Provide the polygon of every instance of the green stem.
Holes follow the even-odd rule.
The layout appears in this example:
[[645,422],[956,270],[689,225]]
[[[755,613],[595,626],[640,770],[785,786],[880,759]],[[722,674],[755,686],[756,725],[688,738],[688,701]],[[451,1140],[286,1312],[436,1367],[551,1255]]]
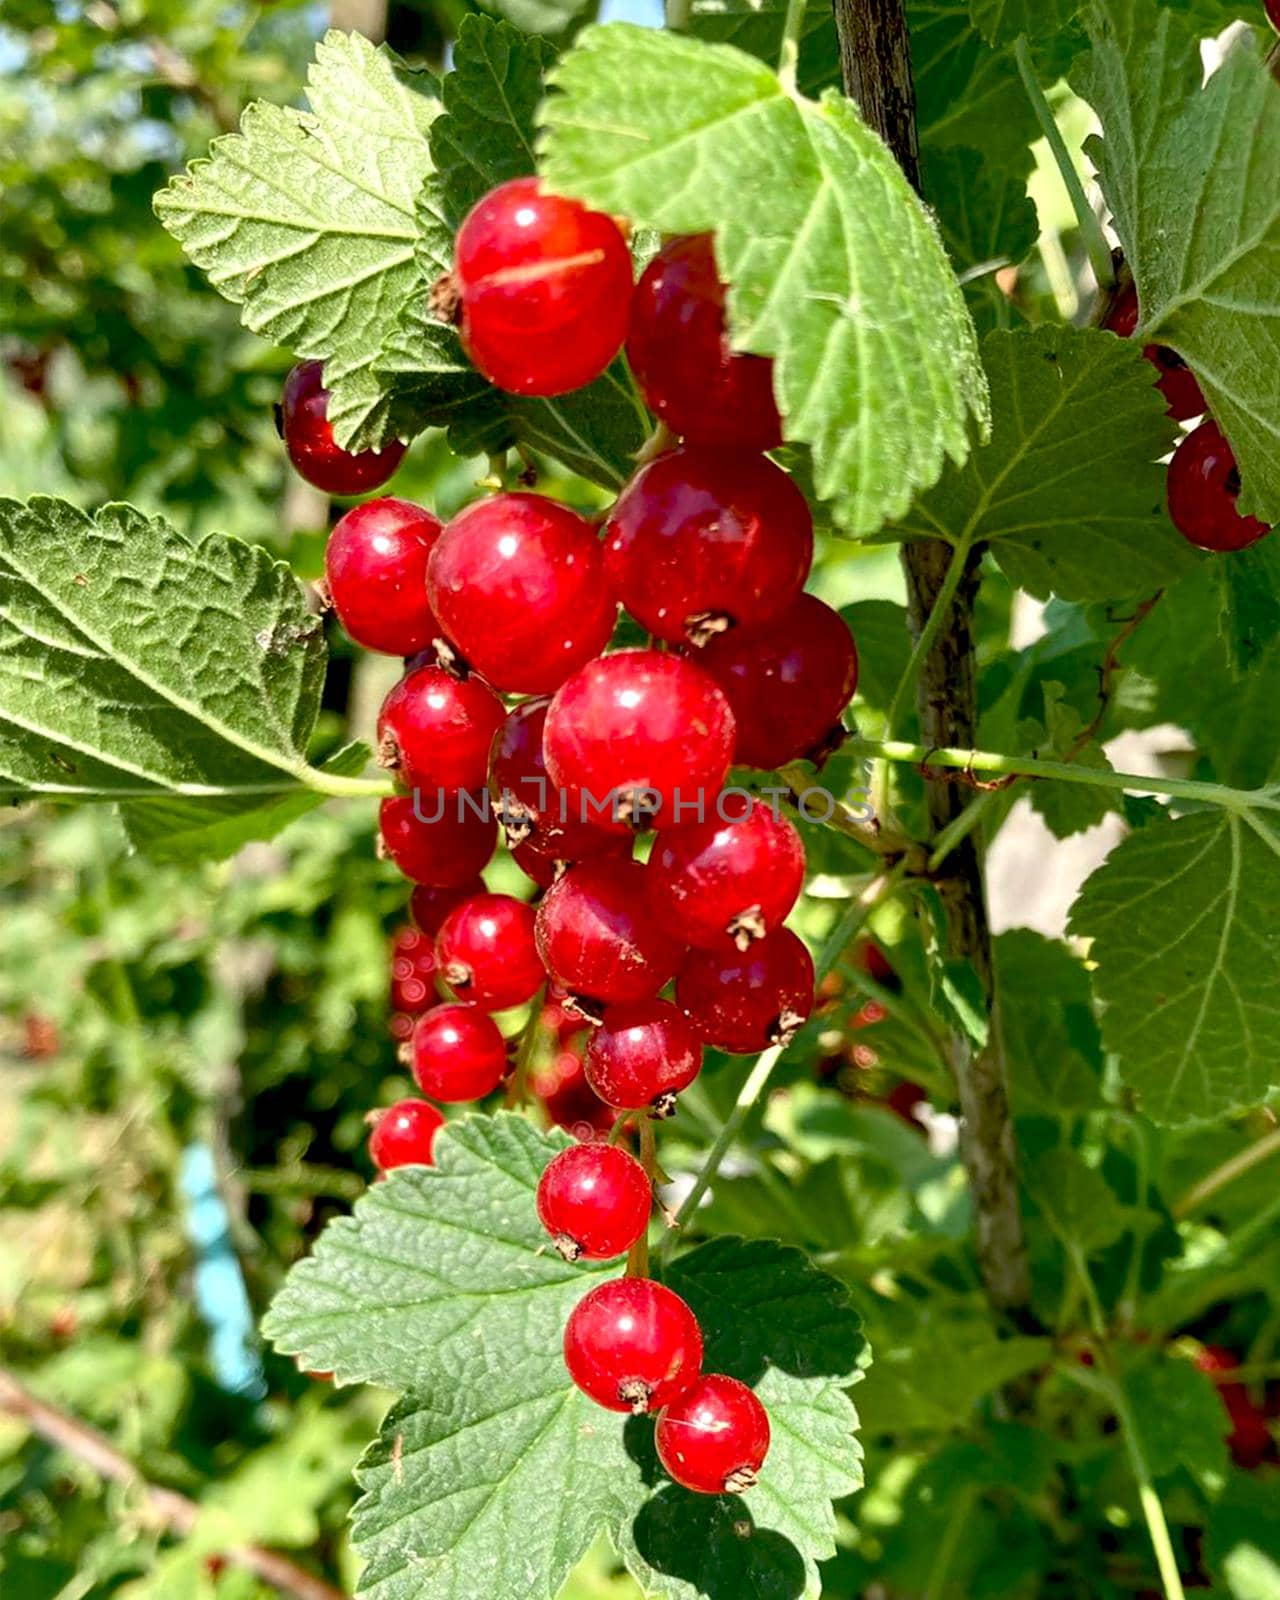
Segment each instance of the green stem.
[[324,772],[317,768],[307,767],[299,775],[300,779],[308,787],[327,796],[379,799],[392,797],[397,792],[391,778],[379,779],[365,779]]
[[978,795],[936,837],[933,849],[928,859],[927,868],[930,873],[936,872],[955,848],[962,842],[979,822],[995,798],[996,791],[986,791]]
[[804,20],[806,0],[787,0],[779,57],[778,75],[784,91],[789,94],[796,94],[799,59],[800,40]]
[[1055,160],[1072,204],[1098,287],[1105,290],[1114,284],[1115,276],[1111,250],[1097,216],[1088,202],[1080,177],[1036,75],[1027,40],[1024,34],[1016,42],[1014,52],[1019,72],[1031,105]]
[[1220,1190],[1259,1163],[1280,1152],[1280,1127],[1276,1127],[1264,1136],[1229,1158],[1193,1186],[1173,1204],[1172,1213],[1175,1219],[1181,1220],[1197,1209]]
[[678,30],[687,30],[690,24],[693,6],[693,0],[666,0],[665,13],[665,21],[667,29]]

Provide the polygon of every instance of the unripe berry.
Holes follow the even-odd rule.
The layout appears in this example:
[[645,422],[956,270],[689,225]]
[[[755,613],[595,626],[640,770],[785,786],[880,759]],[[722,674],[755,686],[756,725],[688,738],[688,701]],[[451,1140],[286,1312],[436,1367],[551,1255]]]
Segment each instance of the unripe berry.
[[328,539],[325,554],[325,582],[328,596],[341,624],[353,641],[366,649],[406,658],[426,649],[439,630],[428,604],[426,589],[427,560],[443,525],[428,511],[400,498],[382,497],[354,506],[339,519]]
[[770,1445],[770,1424],[764,1407],[748,1386],[726,1375],[704,1375],[662,1411],[657,1420],[655,1440],[660,1461],[672,1478],[685,1488],[704,1494],[743,1493],[754,1487]]
[[1256,518],[1242,516],[1237,509],[1240,478],[1234,454],[1216,422],[1210,419],[1205,421],[1181,440],[1168,467],[1167,486],[1169,514],[1176,527],[1191,544],[1212,552],[1237,552],[1256,542],[1271,530]]
[[490,1094],[505,1077],[508,1063],[505,1040],[491,1018],[476,1005],[455,1003],[438,1005],[422,1015],[415,1025],[410,1045],[412,1073],[423,1093],[445,1103],[479,1100]]
[[784,927],[753,943],[745,953],[692,950],[684,961],[676,981],[676,1000],[704,1042],[729,1053],[754,1054],[771,1046],[787,1044],[811,1013],[814,997],[814,966],[807,949],[794,933]]
[[279,427],[292,465],[305,480],[328,494],[344,497],[362,494],[382,485],[394,474],[407,448],[400,442],[391,442],[380,451],[347,452],[336,444],[328,417],[329,392],[321,385],[322,362],[305,360],[294,367],[286,379],[279,414]]
[[539,1217],[565,1260],[614,1258],[628,1250],[647,1229],[652,1203],[651,1183],[640,1162],[620,1147],[585,1142],[560,1151],[545,1168],[538,1186],[536,1202]]
[[655,1116],[665,1117],[675,1109],[676,1096],[695,1079],[702,1065],[702,1049],[690,1023],[676,1006],[660,997],[607,1007],[601,1024],[589,1038],[583,1064],[588,1083],[603,1102],[621,1109],[649,1108]]
[[490,745],[506,714],[502,703],[481,680],[473,676],[462,681],[436,665],[424,665],[409,672],[387,693],[377,722],[378,764],[394,772],[401,787],[424,792],[424,807],[433,811],[433,798],[437,791],[480,790],[486,783]]
[[648,1278],[626,1277],[602,1283],[583,1297],[569,1316],[564,1338],[564,1357],[572,1380],[588,1396],[609,1410],[639,1414],[660,1409],[690,1386],[700,1372],[703,1342],[696,1318],[686,1303],[670,1290]]
[[371,1114],[372,1127],[368,1143],[370,1157],[381,1172],[409,1164],[432,1165],[435,1135],[446,1119],[436,1107],[418,1099],[403,1099],[384,1110]]
[[415,882],[437,888],[447,888],[467,883],[488,863],[496,845],[496,824],[488,808],[487,796],[433,797],[422,813],[415,813],[415,800],[402,796],[382,800],[379,814],[381,847],[402,873]]
[[649,998],[672,978],[680,962],[684,947],[669,936],[648,904],[643,867],[639,863],[605,858],[580,863],[568,869],[548,890],[537,912],[535,926],[538,948],[547,971],[574,996],[607,1004]]
[[462,903],[448,914],[436,939],[436,953],[440,975],[458,998],[478,1005],[487,1011],[498,1011],[524,1004],[535,995],[546,979],[534,938],[534,908],[508,895],[484,893]]

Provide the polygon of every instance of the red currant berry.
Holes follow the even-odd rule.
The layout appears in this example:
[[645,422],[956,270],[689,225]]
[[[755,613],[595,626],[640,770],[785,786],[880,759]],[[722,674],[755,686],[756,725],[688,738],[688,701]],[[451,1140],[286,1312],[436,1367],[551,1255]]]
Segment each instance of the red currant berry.
[[482,895],[487,892],[484,880],[478,875],[462,886],[446,888],[435,888],[425,885],[418,885],[413,889],[409,904],[409,914],[414,927],[433,941],[445,918],[454,907],[476,895]]
[[426,597],[427,558],[443,526],[430,512],[399,498],[383,497],[353,507],[340,518],[329,537],[325,555],[326,585],[330,601],[343,627],[354,642],[367,649],[406,658],[424,650],[439,631]]
[[508,846],[512,860],[522,873],[541,890],[548,890],[561,874],[564,864],[543,855],[534,849],[528,840]]
[[1274,28],[1280,31],[1280,0],[1264,0],[1266,13]]
[[1169,465],[1167,481],[1168,504],[1172,522],[1189,542],[1206,551],[1231,552],[1246,548],[1271,531],[1257,518],[1241,516],[1236,507],[1241,481],[1233,451],[1215,421],[1204,421],[1180,442]]
[[649,998],[671,979],[679,965],[684,948],[667,934],[646,900],[644,869],[638,862],[605,858],[572,865],[548,890],[537,911],[535,927],[538,948],[547,971],[574,996],[609,1003]]
[[[1186,420],[1204,413],[1206,404],[1198,382],[1182,357],[1169,348],[1154,344],[1143,346],[1143,355],[1158,371],[1157,385],[1166,401],[1168,415],[1178,420]],[[1119,293],[1103,321],[1103,327],[1123,338],[1132,337],[1140,320],[1137,289],[1131,281]]]
[[713,639],[698,653],[697,662],[720,686],[732,707],[738,728],[736,758],[739,763],[769,770],[816,750],[833,730],[857,687],[858,663],[854,641],[842,617],[815,597],[804,593],[784,615],[751,632],[733,632]]
[[394,935],[391,963],[391,1005],[393,1011],[411,1016],[419,1014],[435,1003],[437,997],[435,987],[436,965],[433,940],[413,927],[403,927]]
[[794,906],[804,882],[805,853],[795,826],[764,804],[740,792],[728,791],[717,801],[718,814],[703,823],[659,835],[646,867],[651,902],[680,937],[699,947],[721,951],[733,943],[740,951],[781,925]]
[[432,1165],[435,1135],[446,1119],[436,1107],[418,1099],[402,1099],[385,1110],[372,1114],[373,1125],[369,1138],[370,1157],[381,1172],[409,1164]]
[[660,1461],[672,1478],[685,1488],[704,1494],[743,1493],[754,1487],[770,1446],[770,1426],[766,1410],[749,1386],[725,1375],[705,1375],[663,1410],[656,1424],[656,1446]]
[[448,1003],[435,1006],[416,1021],[411,1041],[412,1073],[423,1093],[445,1103],[479,1100],[494,1091],[507,1073],[506,1042],[490,1016],[474,1004]]
[[710,234],[674,238],[650,261],[635,291],[627,343],[628,360],[648,406],[677,434],[700,443],[736,445],[762,451],[781,444],[781,426],[772,386],[772,360],[730,350],[724,316],[725,290],[718,276]]
[[647,1229],[652,1202],[651,1182],[640,1163],[626,1151],[616,1146],[585,1142],[560,1151],[544,1170],[537,1191],[537,1214],[566,1261],[613,1258],[627,1251]]
[[608,1134],[616,1119],[616,1113],[596,1096],[586,1081],[580,1056],[571,1049],[558,1050],[551,1062],[531,1074],[530,1085],[554,1124],[565,1129],[581,1142],[593,1142]]
[[436,796],[416,812],[414,799],[399,796],[382,800],[379,814],[381,847],[402,873],[416,883],[444,889],[468,883],[489,862],[496,845],[496,826],[485,797],[465,793],[455,796]]
[[588,1084],[604,1102],[621,1110],[648,1107],[657,1118],[673,1113],[677,1095],[696,1079],[702,1063],[702,1048],[690,1024],[678,1008],[664,999],[658,998],[607,1007],[602,1023],[589,1038],[583,1064]]
[[440,975],[459,998],[497,1012],[526,1003],[537,993],[546,979],[534,938],[534,908],[508,895],[483,893],[451,910],[437,936],[436,951]]
[[456,238],[455,273],[461,304],[461,339],[469,357],[484,377],[508,393],[553,396],[581,388],[601,375],[619,351],[625,337],[633,287],[631,258],[625,238],[611,218],[564,197],[544,193],[537,178],[525,177],[504,182],[484,197],[466,216]]
[[548,773],[554,783],[568,795],[575,817],[585,817],[617,833],[648,825],[667,827],[690,821],[721,788],[734,752],[735,724],[726,696],[700,668],[676,656],[638,649],[598,658],[579,670],[554,696],[545,724],[544,747]]
[[732,626],[753,627],[785,611],[800,594],[813,558],[813,528],[807,501],[790,477],[765,456],[703,446],[686,446],[656,458],[635,475],[616,501],[606,525],[605,550],[606,574],[614,593],[631,615],[656,637],[676,644],[687,639],[699,644]]
[[378,764],[396,773],[399,783],[408,788],[424,791],[423,804],[432,809],[436,792],[483,789],[487,778],[489,748],[506,715],[501,700],[475,676],[461,680],[438,666],[426,665],[412,670],[391,689],[384,702],[377,722]]
[[626,1277],[605,1282],[585,1295],[569,1316],[564,1337],[564,1356],[572,1380],[588,1396],[609,1410],[639,1414],[658,1410],[689,1387],[701,1371],[702,1338],[696,1318],[686,1303],[670,1290],[648,1278]]
[[543,750],[543,734],[550,699],[546,697],[523,701],[511,710],[493,743],[489,767],[490,792],[500,799],[500,815],[510,847],[527,842],[530,848],[549,861],[575,861],[603,854],[617,854],[618,836],[577,819],[567,796],[553,786],[548,778]]
[[815,981],[813,962],[801,939],[784,927],[753,943],[745,953],[691,950],[676,979],[676,1000],[704,1042],[729,1053],[748,1054],[788,1043],[812,1011]]
[[384,484],[396,472],[407,448],[400,442],[389,443],[380,451],[346,452],[336,444],[328,417],[329,392],[322,387],[322,362],[305,360],[292,369],[285,382],[278,422],[291,464],[307,482],[329,494],[343,497],[363,494]]
[[449,523],[431,554],[428,570],[429,598],[444,634],[465,663],[504,693],[537,694],[550,692],[607,645],[616,622],[616,602],[606,589],[602,550],[591,525],[568,507],[541,495],[499,494],[471,504]]

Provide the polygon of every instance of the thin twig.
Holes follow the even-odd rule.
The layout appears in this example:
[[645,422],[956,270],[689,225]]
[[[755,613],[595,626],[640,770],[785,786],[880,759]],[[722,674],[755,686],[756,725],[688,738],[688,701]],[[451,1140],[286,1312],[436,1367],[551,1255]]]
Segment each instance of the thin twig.
[[1280,1125],[1222,1163],[1178,1198],[1171,1208],[1174,1219],[1182,1220],[1203,1205],[1223,1188],[1264,1160],[1280,1152]]

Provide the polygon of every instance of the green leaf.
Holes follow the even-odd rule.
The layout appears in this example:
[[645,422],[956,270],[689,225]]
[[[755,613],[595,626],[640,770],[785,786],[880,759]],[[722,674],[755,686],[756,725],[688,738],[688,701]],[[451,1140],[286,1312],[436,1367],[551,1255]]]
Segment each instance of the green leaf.
[[40,497],[25,504],[0,500],[0,794],[119,800],[153,797],[228,801],[227,812],[260,804],[264,795],[297,797],[318,707],[326,655],[322,627],[289,569],[262,550],[217,534],[196,542],[127,506],[106,506],[94,517],[64,502]]
[[990,45],[1013,44],[1023,33],[1029,38],[1049,38],[1063,31],[1073,20],[1080,8],[1083,0],[969,0],[969,11],[974,25]]
[[1019,177],[1031,172],[1030,146],[1039,136],[1039,127],[1018,72],[1010,44],[992,49],[973,25],[968,0],[912,0],[906,7],[921,148],[966,145],[977,149],[995,168]]
[[[1113,771],[1111,763],[1100,747],[1090,741],[1078,746],[1087,724],[1076,708],[1066,702],[1064,685],[1052,680],[1041,683],[1045,712],[1043,722],[1027,721],[1021,724],[1018,737],[1024,746],[1032,748],[1041,759],[1070,759],[1075,766],[1101,771]],[[1029,801],[1056,838],[1063,839],[1101,823],[1109,814],[1122,809],[1120,792],[1086,784],[1052,783],[1032,784]]]
[[877,711],[886,712],[911,655],[911,643],[905,607],[887,600],[868,600],[853,603],[841,609],[841,614],[853,632],[859,655],[858,697],[867,705]]
[[1039,232],[1038,215],[1021,177],[1002,173],[978,151],[965,146],[946,149],[926,148],[922,163],[922,183],[926,200],[933,206],[947,251],[964,286],[966,299],[976,321],[990,324],[996,313],[996,301],[1008,305],[993,276],[999,268],[1020,263],[1035,246]]
[[1142,317],[1135,344],[1153,340],[1177,350],[1192,366],[1213,414],[1231,440],[1244,479],[1239,508],[1269,523],[1280,522],[1280,303],[1275,289],[1280,249],[1280,88],[1271,79],[1254,36],[1239,40],[1204,88],[1196,33],[1175,12],[1150,0],[1092,0],[1083,14],[1093,48],[1076,75],[1077,88],[1099,113],[1105,136],[1089,146],[1138,288]]
[[996,943],[1002,1029],[1009,1080],[1016,1109],[1060,1116],[1078,1115],[1095,1107],[1100,1097],[1102,1058],[1101,1042],[1093,1013],[1089,978],[1085,968],[1066,945],[1024,928],[1002,933]]
[[1150,367],[1133,344],[1098,330],[1047,326],[1034,330],[989,333],[982,346],[991,386],[993,413],[992,440],[920,498],[898,528],[904,534],[991,542],[996,559],[1013,582],[1041,597],[1053,592],[1066,599],[1105,599],[1149,593],[1193,566],[1196,558],[1164,512],[1164,470],[1158,460],[1169,448],[1170,428]]
[[882,142],[866,128],[849,102],[832,95],[818,104],[787,96],[774,73],[737,49],[615,23],[586,29],[550,78],[556,93],[545,103],[543,172],[548,182],[598,206],[668,232],[716,232],[718,258],[729,284],[734,346],[772,356],[786,436],[812,446],[816,494],[832,502],[836,521],[852,534],[872,533],[885,518],[904,513],[914,489],[936,480],[947,454],[959,463],[968,454],[968,414],[985,423],[986,399],[973,330],[933,224]]
[[[565,32],[577,17],[587,9],[588,0],[481,0],[483,9],[505,19],[525,34],[555,37]],[[467,21],[464,13],[463,24]]]
[[958,1316],[943,1326],[939,1318],[922,1322],[917,1338],[888,1343],[878,1355],[859,1398],[864,1430],[869,1433],[949,1432],[966,1427],[973,1408],[981,1398],[1052,1359],[1053,1348],[1051,1340],[1025,1337],[997,1338],[990,1326],[966,1323]]
[[1197,1369],[1191,1361],[1171,1354],[1163,1354],[1125,1374],[1122,1381],[1144,1455],[1154,1478],[1169,1476],[1182,1467],[1198,1480],[1222,1478],[1228,1469],[1225,1435],[1231,1429],[1228,1414],[1211,1378]]
[[306,356],[323,358],[335,436],[349,450],[381,446],[397,434],[386,386],[373,371],[381,349],[417,283],[415,202],[423,179],[432,167],[426,131],[441,109],[433,77],[408,70],[385,46],[376,48],[359,34],[330,31],[319,45],[308,83],[309,113],[257,101],[244,113],[241,132],[215,141],[208,159],[195,162],[155,197],[158,218],[226,299],[241,305],[245,326]]
[[[778,61],[787,6],[784,0],[695,0],[689,29],[698,37],[714,43],[731,45],[771,65]],[[800,93],[816,99],[824,89],[841,87],[839,42],[831,6],[812,0],[805,7],[800,37],[797,82]]]
[[1280,1051],[1280,1012],[1274,1002],[1275,978],[1280,968],[1280,923],[1274,913],[1280,891],[1280,837],[1271,812],[1243,815],[1230,811],[1186,817],[1167,825],[1146,828],[1122,842],[1087,881],[1070,914],[1070,932],[1091,941],[1095,991],[1103,1004],[1102,1029],[1107,1048],[1118,1055],[1121,1078],[1141,1096],[1144,1111],[1156,1121],[1170,1123],[1211,1117],[1259,1103],[1274,1082]]
[[1280,640],[1280,539],[1267,538],[1212,565],[1222,596],[1221,630],[1232,675],[1239,678],[1262,659],[1273,644]]
[[1024,1183],[1045,1220],[1060,1240],[1078,1247],[1086,1256],[1111,1244],[1124,1233],[1127,1223],[1125,1210],[1114,1192],[1099,1171],[1086,1165],[1077,1152],[1070,1147],[1059,1146],[1039,1154],[1027,1166]]

